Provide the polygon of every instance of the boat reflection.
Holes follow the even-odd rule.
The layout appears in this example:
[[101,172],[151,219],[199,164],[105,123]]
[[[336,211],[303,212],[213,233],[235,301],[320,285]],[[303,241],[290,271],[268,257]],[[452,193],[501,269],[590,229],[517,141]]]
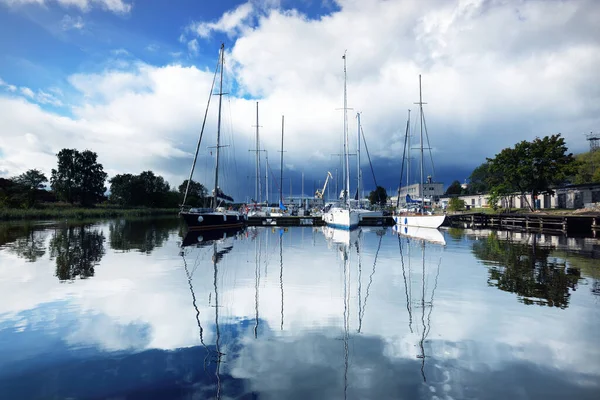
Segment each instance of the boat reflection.
[[[216,384],[216,389],[215,398],[221,399],[221,364],[225,354],[221,349],[221,334],[219,322],[219,306],[218,265],[224,258],[228,254],[233,250],[233,244],[235,239],[242,236],[243,229],[239,228],[228,228],[230,229],[203,231],[204,232],[192,231],[188,232],[181,245],[182,249],[180,253],[184,266],[192,299],[193,307],[195,311],[195,316],[199,331],[200,341],[205,350],[204,366],[205,370],[212,364],[214,364]],[[214,305],[211,305],[212,293],[209,296],[209,306],[214,307],[215,313],[215,342],[213,346],[209,347],[205,343],[203,334],[204,330],[201,323],[200,312],[196,301],[196,297],[193,286],[193,275],[199,265],[195,264],[191,272],[190,271],[186,258],[188,251],[195,247],[202,248],[207,248],[212,247],[212,254],[214,301]],[[258,307],[257,309],[257,320],[258,322]],[[258,306],[258,297],[256,297],[257,305]]]
[[432,228],[427,228],[410,226],[406,226],[394,225],[391,230],[396,234],[410,238],[421,240],[437,244],[446,245],[446,242],[443,234],[440,230]]
[[[416,357],[421,360],[421,374],[423,381],[427,382],[425,370],[425,360],[428,356],[425,351],[425,343],[431,329],[431,317],[433,309],[434,297],[437,286],[442,258],[440,256],[437,260],[426,258],[426,248],[430,251],[442,249],[446,244],[443,234],[436,229],[413,227],[400,227],[392,230],[398,234],[398,244],[406,297],[406,307],[409,319],[409,330],[411,334],[418,336],[417,345],[419,352]],[[418,245],[421,255],[419,264],[413,269],[411,253]],[[420,277],[420,283],[415,292],[420,294],[420,300],[413,300],[413,274]],[[416,323],[413,330],[413,308],[420,308],[420,324]],[[435,275],[430,295],[427,293],[430,279],[435,270]]]
[[212,244],[216,241],[225,241],[228,239],[234,239],[240,237],[246,232],[242,227],[233,227],[234,228],[208,230],[204,231],[188,231],[182,241],[181,246],[182,248],[192,246],[201,247],[205,247]]

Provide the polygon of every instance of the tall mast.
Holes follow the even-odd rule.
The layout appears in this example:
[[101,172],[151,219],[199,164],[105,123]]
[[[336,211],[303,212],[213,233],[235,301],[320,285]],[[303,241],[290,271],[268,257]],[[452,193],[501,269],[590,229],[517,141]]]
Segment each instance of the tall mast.
[[220,52],[220,83],[219,92],[218,121],[217,130],[216,153],[216,159],[215,178],[213,200],[213,208],[217,208],[218,194],[218,175],[219,161],[220,139],[221,117],[222,92],[223,79],[224,59],[224,44],[222,42]]
[[357,139],[357,196],[359,201],[358,204],[359,209],[360,207],[360,193],[361,175],[360,160],[361,162],[360,155],[360,148],[361,136],[360,138],[361,132],[360,113],[357,113],[358,126]]
[[283,203],[283,150],[284,130],[284,117],[282,114],[282,127],[281,144],[281,148],[280,169],[280,201],[282,205]]
[[419,103],[420,109],[420,183],[419,188],[420,186],[421,204],[421,214],[424,214],[424,181],[423,158],[423,153],[424,149],[423,144],[423,108],[421,82],[421,75],[419,75],[419,85],[420,99]]
[[268,168],[268,153],[265,149],[265,155],[266,159],[265,166],[265,187],[266,185],[265,192],[266,190],[265,196],[266,194],[265,200],[268,207],[269,199],[269,186],[268,181],[269,183]]
[[349,159],[349,154],[348,156],[349,149],[347,124],[347,87],[346,80],[347,82],[346,59],[346,51],[343,56],[344,64],[344,159],[345,163],[344,168],[345,178],[344,199],[345,203],[349,206],[349,192],[350,182]]
[[262,190],[261,186],[260,175],[260,155],[259,124],[259,104],[260,103],[256,102],[256,198],[259,204],[261,202]]

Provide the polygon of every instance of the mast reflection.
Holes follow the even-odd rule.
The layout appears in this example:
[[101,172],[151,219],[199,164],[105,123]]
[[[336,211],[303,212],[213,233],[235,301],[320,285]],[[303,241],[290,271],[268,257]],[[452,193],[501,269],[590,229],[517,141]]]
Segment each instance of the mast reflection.
[[[244,231],[240,228],[234,229],[188,232],[181,245],[181,250],[180,254],[184,261],[184,267],[188,280],[193,302],[193,306],[196,312],[196,319],[199,329],[200,339],[202,344],[208,352],[204,362],[206,368],[208,359],[208,364],[215,362],[216,393],[214,398],[221,399],[221,367],[222,357],[226,354],[221,351],[221,335],[219,323],[219,301],[218,278],[218,264],[233,248],[233,240]],[[200,320],[200,313],[196,303],[196,297],[193,289],[192,280],[192,276],[197,266],[190,272],[185,258],[187,249],[195,247],[198,248],[204,248],[212,246],[213,281],[215,318],[215,347],[213,351],[205,344],[203,336],[203,330]],[[225,244],[221,250],[217,249],[219,244]],[[209,304],[210,306],[211,296],[209,296]]]
[[[438,229],[424,228],[398,227],[395,226],[393,230],[398,236],[398,240],[402,270],[406,296],[406,305],[409,321],[409,329],[411,333],[414,333],[412,326],[412,284],[410,260],[411,262],[410,250],[412,242],[418,243],[421,250],[421,298],[419,304],[421,311],[421,329],[418,345],[420,352],[417,356],[421,361],[420,371],[424,382],[427,382],[425,371],[425,360],[427,356],[425,352],[425,342],[431,329],[431,317],[435,292],[437,287],[441,262],[441,256],[437,264],[435,278],[429,301],[425,301],[427,289],[426,280],[428,273],[426,266],[426,247],[444,247],[446,243],[443,235]],[[405,262],[402,242],[406,240],[407,248],[407,262]],[[426,307],[428,307],[427,318],[425,311]],[[406,274],[408,268],[408,280]]]

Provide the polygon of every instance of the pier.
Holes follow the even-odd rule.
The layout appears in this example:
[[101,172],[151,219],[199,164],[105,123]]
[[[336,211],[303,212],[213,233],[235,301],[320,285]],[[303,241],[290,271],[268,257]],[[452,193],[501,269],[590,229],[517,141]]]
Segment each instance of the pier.
[[474,213],[465,213],[461,214],[448,215],[446,223],[452,227],[471,228],[492,228],[504,230],[513,230],[534,231],[565,234],[581,234],[588,235],[592,234],[595,238],[600,228],[600,215],[561,215],[539,214],[496,214]]

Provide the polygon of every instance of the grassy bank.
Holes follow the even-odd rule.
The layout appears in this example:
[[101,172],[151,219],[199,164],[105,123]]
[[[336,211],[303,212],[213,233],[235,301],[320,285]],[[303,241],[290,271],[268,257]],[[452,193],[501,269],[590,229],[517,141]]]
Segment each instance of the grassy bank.
[[179,210],[168,208],[128,208],[106,207],[100,206],[89,208],[59,206],[55,207],[46,207],[30,209],[14,209],[0,208],[0,221],[19,220],[39,220],[58,219],[75,220],[99,218],[130,217],[137,217],[163,215],[171,215],[176,216]]

